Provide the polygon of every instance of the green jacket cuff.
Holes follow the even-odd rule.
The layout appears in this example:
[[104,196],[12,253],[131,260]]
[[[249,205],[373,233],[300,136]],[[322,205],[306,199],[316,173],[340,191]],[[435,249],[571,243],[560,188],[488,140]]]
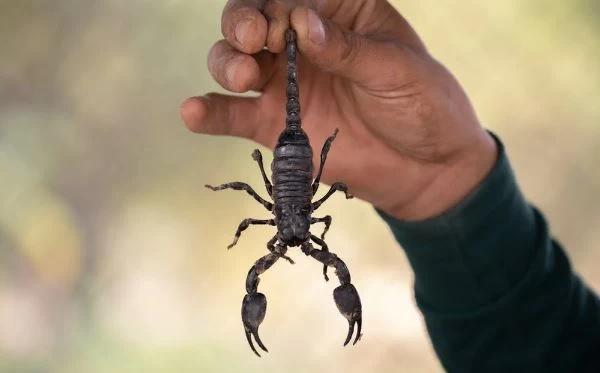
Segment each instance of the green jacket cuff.
[[497,137],[493,136],[498,145],[498,157],[495,165],[483,182],[457,205],[439,216],[422,221],[412,222],[398,220],[381,211],[376,210],[387,223],[404,250],[415,274],[415,292],[419,306],[442,311],[464,311],[483,306],[504,295],[524,277],[533,259],[536,246],[537,213],[526,202],[517,184],[503,145]]

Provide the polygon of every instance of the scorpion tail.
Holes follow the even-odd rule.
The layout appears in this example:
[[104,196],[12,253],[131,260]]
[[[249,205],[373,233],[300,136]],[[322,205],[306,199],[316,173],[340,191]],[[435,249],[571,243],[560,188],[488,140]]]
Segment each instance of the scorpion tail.
[[296,61],[297,57],[297,37],[296,32],[292,29],[288,29],[285,34],[287,55],[287,87],[286,122],[286,128],[291,129],[297,129],[301,127],[299,93],[299,88],[297,80],[297,65]]

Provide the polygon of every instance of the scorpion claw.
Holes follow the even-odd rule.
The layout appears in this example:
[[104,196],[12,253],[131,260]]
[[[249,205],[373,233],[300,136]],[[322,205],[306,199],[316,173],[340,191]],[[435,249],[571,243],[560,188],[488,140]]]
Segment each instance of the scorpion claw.
[[349,325],[349,329],[347,337],[344,343],[345,347],[350,341],[354,332],[355,324],[357,325],[357,333],[353,345],[359,341],[362,335],[361,333],[362,325],[362,308],[360,299],[356,289],[351,283],[337,287],[334,291],[334,299],[339,311],[348,321]]
[[256,293],[252,294],[248,294],[244,297],[242,307],[242,319],[244,326],[246,337],[251,348],[256,355],[260,357],[261,356],[254,347],[251,337],[252,334],[258,345],[263,351],[268,352],[267,348],[263,344],[258,334],[258,328],[264,319],[266,312],[267,301],[265,295],[261,293]]
[[253,344],[251,337],[251,333],[247,330],[245,330],[245,332],[246,338],[253,352],[259,357],[261,357],[261,356],[257,351]]
[[253,334],[255,338],[255,339],[259,346],[263,351],[268,352],[268,350],[264,345],[260,339],[260,338],[257,331]]
[[350,321],[349,322],[349,329],[345,342],[344,341],[344,346],[347,346],[351,339],[353,335],[354,329],[354,322]]
[[357,345],[355,344],[361,339],[362,335],[361,331],[362,327],[362,318],[359,318],[357,321],[357,328],[358,328],[355,340],[354,339],[353,345]]

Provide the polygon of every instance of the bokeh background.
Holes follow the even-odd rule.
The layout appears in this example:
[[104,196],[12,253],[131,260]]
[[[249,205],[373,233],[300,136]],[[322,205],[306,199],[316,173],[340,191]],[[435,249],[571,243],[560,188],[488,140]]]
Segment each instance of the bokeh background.
[[[263,252],[272,228],[250,228],[231,252],[224,250],[242,217],[264,217],[263,208],[242,192],[211,193],[202,185],[243,179],[260,188],[262,181],[250,154],[255,145],[243,140],[190,134],[179,120],[178,107],[187,96],[220,90],[207,73],[206,58],[211,44],[220,38],[220,16],[225,0],[101,1],[0,0],[0,372],[96,373],[157,372],[441,372],[412,297],[412,275],[402,252],[368,203],[336,197],[322,208],[335,217],[328,242],[348,263],[364,303],[364,338],[355,348],[341,348],[347,326],[330,296],[336,282],[324,283],[319,265],[294,251],[295,267],[281,261],[262,277],[261,289],[269,298],[269,310],[260,332],[271,353],[257,360],[246,345],[240,318],[246,271]],[[596,0],[447,0],[399,1],[394,3],[412,23],[438,59],[444,61],[466,87],[485,125],[503,137],[527,197],[543,209],[583,278],[595,289],[600,291],[600,166],[600,8]]]

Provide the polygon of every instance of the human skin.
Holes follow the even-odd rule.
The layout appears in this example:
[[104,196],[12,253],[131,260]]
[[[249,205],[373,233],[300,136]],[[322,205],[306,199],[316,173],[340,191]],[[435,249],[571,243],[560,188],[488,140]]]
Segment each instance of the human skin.
[[210,51],[208,61],[209,70],[216,81],[227,90],[237,93],[252,91],[260,93],[258,97],[244,97],[212,93],[187,99],[181,106],[181,116],[191,131],[204,134],[237,136],[250,139],[272,149],[285,123],[285,73],[286,63],[284,33],[290,26],[297,31],[300,55],[298,60],[302,123],[315,149],[315,169],[318,164],[320,146],[338,127],[340,132],[332,146],[321,180],[330,184],[336,181],[344,181],[353,194],[398,219],[416,221],[437,216],[458,203],[482,181],[494,165],[497,154],[496,143],[481,126],[469,100],[458,82],[447,69],[432,57],[408,22],[385,0],[324,0],[312,1],[258,0],[229,0],[223,12],[222,29],[224,39],[217,42]]

